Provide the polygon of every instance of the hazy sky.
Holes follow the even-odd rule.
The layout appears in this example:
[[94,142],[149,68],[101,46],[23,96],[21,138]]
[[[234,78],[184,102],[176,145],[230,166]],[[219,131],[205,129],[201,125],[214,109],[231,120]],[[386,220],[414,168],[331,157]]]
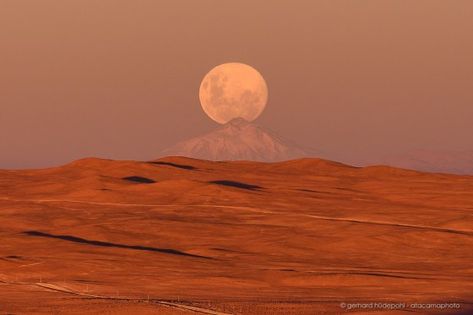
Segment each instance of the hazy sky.
[[178,141],[204,133],[218,126],[202,112],[198,98],[200,80],[211,68],[221,63],[235,61],[250,64],[260,71],[267,81],[270,95],[268,106],[257,122],[298,143],[322,151],[324,156],[343,161],[359,161],[381,155],[401,152],[415,148],[458,150],[473,150],[473,0],[431,0],[287,1],[155,0],[0,0],[0,168],[36,167],[54,165],[87,156],[127,159],[153,159],[163,149]]

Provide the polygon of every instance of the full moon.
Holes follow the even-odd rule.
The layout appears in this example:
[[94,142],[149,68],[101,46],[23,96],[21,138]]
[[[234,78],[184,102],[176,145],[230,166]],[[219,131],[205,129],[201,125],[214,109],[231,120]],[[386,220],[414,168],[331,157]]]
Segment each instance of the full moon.
[[268,91],[266,83],[261,74],[251,66],[240,63],[225,63],[214,68],[206,74],[201,83],[199,93],[199,97],[201,105],[205,113],[212,119],[220,124],[224,124],[236,118],[242,118],[248,121],[253,121],[262,113],[266,105],[268,97]]

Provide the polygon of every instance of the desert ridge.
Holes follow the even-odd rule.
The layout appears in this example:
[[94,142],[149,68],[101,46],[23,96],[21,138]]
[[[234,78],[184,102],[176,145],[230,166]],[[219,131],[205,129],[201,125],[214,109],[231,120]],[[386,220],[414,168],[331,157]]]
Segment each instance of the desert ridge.
[[[115,313],[160,311],[175,314],[186,312],[179,305],[198,307],[210,312],[234,314],[312,314],[316,312],[337,313],[341,302],[367,300],[417,302],[439,302],[439,290],[446,293],[448,299],[465,305],[471,298],[471,259],[467,253],[472,244],[473,177],[421,172],[384,166],[356,167],[322,159],[308,158],[272,163],[244,161],[211,161],[180,157],[166,157],[151,161],[119,161],[90,158],[47,169],[0,171],[0,213],[3,224],[0,266],[2,311],[25,313],[34,308],[38,312],[78,310],[96,312],[109,308]],[[97,296],[95,300],[70,298],[86,294]],[[175,308],[161,303],[179,304]]]

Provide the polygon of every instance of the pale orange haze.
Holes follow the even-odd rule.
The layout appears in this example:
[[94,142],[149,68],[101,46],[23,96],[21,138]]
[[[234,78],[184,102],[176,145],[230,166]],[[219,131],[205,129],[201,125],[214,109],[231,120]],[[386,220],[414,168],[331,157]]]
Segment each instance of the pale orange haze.
[[163,149],[179,141],[211,130],[217,125],[204,114],[199,103],[198,90],[203,76],[216,65],[228,62],[242,62],[255,67],[266,79],[269,91],[269,103],[257,122],[304,146],[320,150],[325,157],[346,162],[359,162],[381,154],[400,152],[416,148],[458,150],[473,150],[473,0],[420,0],[414,1],[388,0],[339,1],[255,0],[248,1],[111,0],[1,0],[0,8],[0,168],[40,167],[58,164],[86,156],[126,159],[152,159]]

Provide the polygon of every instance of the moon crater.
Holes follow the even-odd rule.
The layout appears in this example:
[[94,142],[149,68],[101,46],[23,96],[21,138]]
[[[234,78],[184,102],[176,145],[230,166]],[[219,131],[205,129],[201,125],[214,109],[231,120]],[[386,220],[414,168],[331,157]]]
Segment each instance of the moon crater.
[[209,117],[219,123],[224,124],[236,118],[243,118],[248,121],[253,121],[261,114],[267,104],[268,92],[266,82],[259,72],[253,68],[247,65],[239,63],[226,63],[218,66],[212,69],[203,79],[200,87],[199,98],[203,109]]

